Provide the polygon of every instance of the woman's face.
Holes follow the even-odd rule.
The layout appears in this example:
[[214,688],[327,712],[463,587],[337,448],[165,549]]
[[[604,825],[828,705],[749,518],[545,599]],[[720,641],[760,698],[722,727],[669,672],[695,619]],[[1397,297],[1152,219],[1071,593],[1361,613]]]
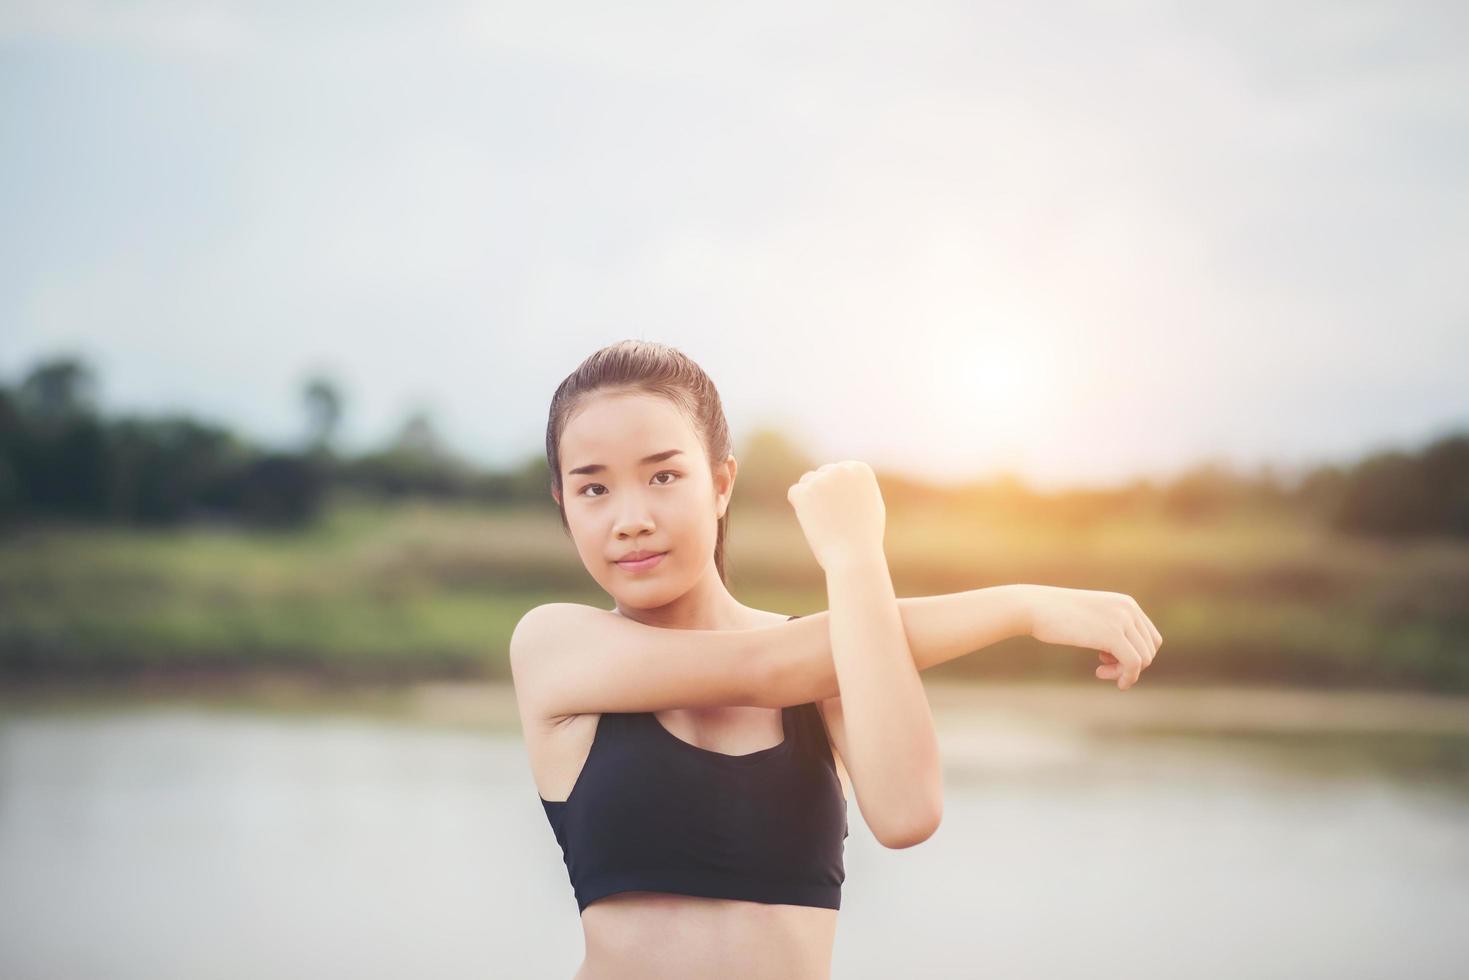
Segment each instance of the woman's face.
[[[670,603],[690,590],[702,575],[714,573],[713,557],[718,521],[727,506],[736,464],[731,456],[721,469],[721,486],[717,487],[701,442],[686,416],[670,400],[641,392],[592,395],[565,427],[560,442],[562,493],[560,500],[580,558],[598,584],[624,606],[650,609]],[[638,550],[665,554],[647,568],[619,564],[619,560]]]

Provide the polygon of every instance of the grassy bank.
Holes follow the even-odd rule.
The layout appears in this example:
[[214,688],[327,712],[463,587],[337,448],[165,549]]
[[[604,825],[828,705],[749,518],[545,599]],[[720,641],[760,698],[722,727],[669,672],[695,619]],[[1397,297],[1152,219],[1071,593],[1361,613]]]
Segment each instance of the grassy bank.
[[[501,511],[417,503],[394,507],[342,501],[309,531],[276,535],[215,526],[159,531],[59,526],[26,528],[9,536],[0,550],[0,673],[9,678],[119,678],[187,672],[220,676],[275,670],[335,679],[509,678],[504,644],[523,610],[554,599],[609,604],[582,567],[553,510]],[[889,513],[887,549],[899,595],[933,594],[1019,581],[1130,592],[1165,634],[1165,651],[1147,677],[1149,684],[1219,682],[1469,691],[1469,546],[1443,542],[1383,544],[1344,539],[1310,526],[1242,520],[1205,525],[1144,522],[1043,526],[986,521],[982,515]],[[733,591],[748,604],[792,613],[823,608],[823,581],[790,513],[735,509],[727,551]],[[935,670],[935,679],[1077,680],[1089,678],[1095,654],[1015,639]]]

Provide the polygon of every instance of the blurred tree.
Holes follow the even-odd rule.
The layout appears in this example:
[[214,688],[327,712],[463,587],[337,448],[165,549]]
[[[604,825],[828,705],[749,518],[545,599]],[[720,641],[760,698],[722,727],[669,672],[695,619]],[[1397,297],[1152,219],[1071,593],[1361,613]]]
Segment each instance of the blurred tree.
[[428,412],[420,409],[411,412],[391,442],[391,450],[401,455],[427,461],[440,461],[450,458],[452,454],[438,432]]
[[18,392],[17,404],[22,412],[44,423],[57,422],[81,415],[94,415],[96,411],[96,383],[94,373],[79,357],[64,355],[40,362],[27,374]]
[[1208,461],[1189,468],[1165,486],[1162,497],[1162,508],[1170,517],[1185,522],[1203,522],[1219,516],[1239,497],[1237,480],[1227,466],[1215,461]]
[[[770,427],[755,428],[734,451],[739,467],[736,477],[735,506],[741,501],[761,507],[788,506],[786,495],[789,489],[812,464],[809,454],[802,451],[780,430]],[[549,482],[549,474],[543,462],[542,469]]]
[[15,393],[8,387],[0,386],[0,519],[8,520],[17,516],[25,509],[26,499],[20,466],[24,451],[25,432],[24,419],[20,416]]
[[1431,523],[1437,529],[1456,536],[1469,537],[1469,435],[1451,435],[1434,442],[1423,453],[1424,480],[1433,490],[1433,515]]
[[1409,535],[1423,531],[1430,509],[1431,491],[1423,480],[1422,468],[1412,456],[1400,451],[1377,452],[1353,468],[1339,509],[1335,517],[1335,526],[1342,530],[1391,535]]
[[231,482],[233,502],[244,520],[257,526],[283,529],[305,525],[315,518],[319,513],[325,487],[321,481],[321,471],[304,458],[282,453],[268,453],[253,459]]
[[551,486],[551,477],[546,457],[541,453],[534,453],[524,457],[521,463],[512,467],[505,475],[508,494],[513,498],[538,504],[554,509],[556,504],[550,494]]
[[308,448],[315,453],[329,454],[334,435],[341,421],[343,400],[338,386],[326,376],[318,374],[309,378],[303,389],[303,398],[308,416],[307,437]]
[[61,355],[40,361],[28,372],[4,413],[3,440],[10,486],[5,492],[11,512],[43,510],[89,518],[101,516],[101,497],[99,491],[104,475],[105,426],[97,413],[95,376],[79,356]]
[[1346,470],[1341,466],[1329,464],[1313,468],[1302,477],[1292,496],[1297,507],[1309,518],[1319,524],[1332,523],[1342,504],[1349,480]]
[[474,467],[455,454],[441,436],[427,411],[420,409],[412,411],[384,450],[364,454],[344,464],[336,476],[343,484],[360,490],[391,496],[417,494],[442,498],[459,498],[486,493],[503,493],[503,485],[492,484],[487,488]]
[[1430,534],[1469,536],[1469,436],[1458,435],[1441,438],[1417,453],[1394,451],[1376,453],[1352,467],[1332,523],[1341,530],[1380,535],[1412,536]]
[[104,511],[112,520],[148,524],[172,524],[194,517],[239,513],[239,497],[229,487],[258,452],[238,440],[229,430],[180,414],[152,418],[125,416],[111,422],[108,436],[106,473],[102,488]]

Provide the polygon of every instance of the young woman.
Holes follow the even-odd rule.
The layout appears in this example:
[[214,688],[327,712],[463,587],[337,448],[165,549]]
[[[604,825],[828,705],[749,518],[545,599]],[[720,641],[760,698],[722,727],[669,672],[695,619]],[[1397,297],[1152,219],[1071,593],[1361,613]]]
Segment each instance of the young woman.
[[750,608],[731,596],[724,573],[724,540],[737,466],[717,390],[703,371],[680,351],[654,342],[624,341],[594,353],[563,381],[553,399],[546,435],[552,495],[586,570],[616,602],[612,611],[574,603],[547,603],[525,613],[510,639],[512,674],[538,793],[563,854],[581,914],[586,953],[578,980],[714,977],[821,979],[829,975],[844,868],[848,784],[873,835],[888,848],[910,847],[932,836],[943,813],[940,756],[919,671],[1018,634],[1100,651],[1096,676],[1128,689],[1155,656],[1162,637],[1132,599],[1120,594],[1015,584],[931,597],[896,598],[883,554],[884,508],[872,469],[857,461],[828,464],[805,474],[786,495],[827,583],[829,611],[796,617]]

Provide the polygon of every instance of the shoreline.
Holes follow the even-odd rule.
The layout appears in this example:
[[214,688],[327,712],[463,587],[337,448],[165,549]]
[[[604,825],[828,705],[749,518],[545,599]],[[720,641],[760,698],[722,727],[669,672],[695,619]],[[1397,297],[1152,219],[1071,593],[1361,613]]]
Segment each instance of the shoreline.
[[[1424,692],[1241,686],[1148,686],[1145,682],[1124,693],[1107,681],[1087,684],[1021,683],[926,683],[925,688],[936,725],[947,733],[979,729],[1074,731],[1093,733],[1253,733],[1279,735],[1324,733],[1407,733],[1469,736],[1469,696]],[[7,715],[107,711],[167,706],[293,714],[366,716],[389,721],[520,734],[521,725],[512,685],[500,681],[416,681],[399,684],[326,682],[288,674],[214,677],[158,677],[125,683],[85,682],[7,684],[0,692],[0,707]]]

